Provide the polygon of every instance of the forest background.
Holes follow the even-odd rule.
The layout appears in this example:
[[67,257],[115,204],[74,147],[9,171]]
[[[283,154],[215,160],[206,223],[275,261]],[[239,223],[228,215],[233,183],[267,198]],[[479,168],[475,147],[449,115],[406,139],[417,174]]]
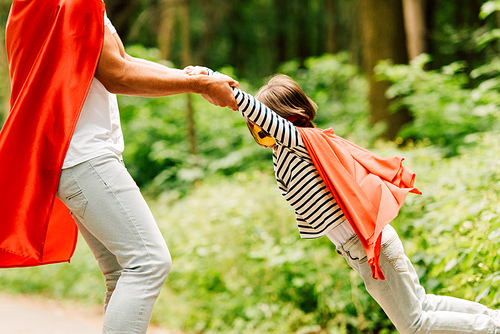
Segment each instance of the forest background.
[[[424,195],[408,197],[399,217],[393,222],[428,292],[467,298],[496,308],[500,307],[500,136],[499,112],[500,92],[500,1],[476,0],[310,0],[255,0],[235,1],[213,0],[106,0],[107,11],[130,54],[181,68],[190,64],[207,66],[238,79],[243,90],[254,94],[270,75],[279,72],[293,76],[319,107],[316,123],[321,128],[332,127],[338,134],[384,156],[395,155],[406,157],[405,164],[417,174],[417,186]],[[155,309],[152,322],[188,333],[397,333],[376,303],[366,294],[362,282],[337,254],[328,239],[300,240],[292,211],[280,195],[273,179],[271,152],[255,145],[239,113],[212,106],[198,96],[185,95],[153,99],[119,96],[119,101],[126,146],[124,157],[128,168],[145,194],[172,253],[174,266]],[[104,281],[88,248],[81,240],[71,263],[0,271],[0,290],[15,293],[30,293],[97,304],[103,300]],[[9,91],[8,67],[3,40],[0,47],[0,123],[8,117]],[[0,34],[3,38],[10,0],[0,0]]]

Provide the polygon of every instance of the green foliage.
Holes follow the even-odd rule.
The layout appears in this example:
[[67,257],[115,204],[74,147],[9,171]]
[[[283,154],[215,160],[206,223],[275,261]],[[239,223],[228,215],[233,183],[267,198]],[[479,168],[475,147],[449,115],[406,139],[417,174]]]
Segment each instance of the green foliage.
[[418,265],[419,273],[425,286],[436,293],[461,297],[497,307],[500,302],[499,284],[500,276],[499,254],[500,218],[500,167],[498,160],[500,149],[499,132],[483,134],[471,134],[464,139],[468,142],[474,143],[474,147],[462,149],[460,159],[443,160],[438,152],[432,153],[432,148],[412,150],[412,161],[419,162],[414,169],[418,176],[417,181],[424,195],[420,197],[409,197],[406,206],[395,225],[406,240],[407,250],[413,254],[412,260]]
[[[342,29],[345,33],[335,35],[336,43],[346,49],[350,46],[351,26],[351,19],[355,6],[349,1],[336,1],[329,6],[325,0],[311,0],[307,1],[295,0],[282,1],[268,0],[246,0],[244,4],[219,0],[208,2],[193,0],[189,2],[190,19],[189,30],[191,45],[191,58],[195,62],[217,68],[228,66],[236,67],[239,76],[243,76],[253,83],[259,82],[261,78],[274,72],[281,62],[296,58],[304,59],[311,56],[316,56],[326,52],[328,44],[325,40],[325,32],[332,29],[332,15],[341,9],[344,13],[335,18],[336,29]],[[139,33],[123,36],[127,44],[131,42],[155,47],[157,35],[166,32],[157,30],[150,20],[137,20],[134,24],[142,27]],[[168,58],[178,64],[182,63],[183,36],[175,24]],[[142,10],[153,18],[162,19],[151,12],[158,11],[175,10],[176,5],[149,0],[144,0]],[[175,21],[180,19],[176,16]]]
[[[480,51],[484,49],[489,45],[493,44],[492,42],[496,41],[500,39],[500,29],[497,27],[493,28],[487,29],[483,32],[476,38],[476,49]],[[493,1],[488,1],[483,4],[480,11],[479,16],[480,19],[485,20],[489,17],[494,13],[500,11],[500,0],[491,0]],[[493,47],[493,59],[497,58],[497,48]]]
[[[167,188],[183,193],[196,182],[212,175],[225,175],[248,169],[262,167],[259,162],[269,157],[270,153],[256,145],[249,134],[243,119],[237,112],[213,106],[198,95],[179,95],[153,99],[124,96],[119,96],[120,111],[125,141],[124,159],[130,172],[140,186],[148,185],[148,189],[155,195]],[[198,155],[192,155],[189,151],[186,110],[189,97],[194,111]],[[137,45],[126,50],[132,55],[157,61],[157,51]],[[252,89],[242,81],[240,86],[251,93]]]
[[134,162],[127,165],[131,173],[140,185],[150,185],[149,189],[157,194],[166,188],[174,188],[183,193],[197,181],[215,174],[229,174],[250,168],[260,168],[259,161],[270,156],[270,152],[257,146],[249,135],[242,116],[230,110],[214,107],[200,97],[194,95],[190,97],[195,111],[196,133],[198,154],[194,156],[190,154],[187,137],[187,127],[185,110],[188,96],[177,96],[155,99],[120,97],[120,103],[126,148],[124,158],[126,162]]
[[[205,180],[180,200],[166,190],[158,200],[148,201],[172,253],[173,268],[155,308],[153,321],[169,328],[178,328],[190,333],[397,333],[381,310],[366,292],[360,279],[336,253],[333,246],[326,238],[303,240],[299,238],[293,213],[279,193],[271,172],[271,161],[266,172],[252,172],[238,173],[231,177],[215,176]],[[478,301],[495,308],[500,307],[500,254],[498,250],[500,237],[500,166],[497,159],[500,154],[500,137],[498,132],[468,135],[464,140],[472,145],[461,148],[460,156],[443,160],[439,148],[419,145],[401,150],[387,144],[377,147],[376,152],[384,156],[397,155],[406,157],[405,164],[417,174],[416,186],[423,192],[422,196],[409,195],[401,212],[393,224],[398,231],[428,293],[450,295]],[[0,287],[5,291],[24,293],[40,293],[55,298],[67,298],[94,303],[102,302],[104,283],[95,261],[85,244],[81,241],[71,264],[52,265],[36,268],[6,269],[0,270]]]
[[[316,57],[326,52],[350,51],[357,65],[362,63],[363,46],[360,36],[359,13],[364,4],[350,0],[249,0],[242,2],[215,0],[210,1],[190,0],[189,5],[189,32],[192,62],[215,68],[231,65],[237,69],[238,76],[247,78],[253,83],[260,82],[262,77],[272,74],[281,63],[294,59],[303,60],[311,56]],[[472,68],[488,60],[489,54],[475,55],[475,38],[484,31],[486,25],[489,29],[495,25],[494,20],[481,21],[478,16],[479,5],[485,1],[464,1],[436,0],[427,2],[425,15],[426,41],[438,68],[459,58],[467,60]],[[152,47],[158,46],[159,41],[170,41],[168,58],[178,64],[182,63],[182,51],[185,41],[178,24],[174,24],[172,37],[166,30],[162,30],[162,12],[174,12],[180,3],[151,0],[132,1],[116,0],[108,4],[108,14],[117,27],[125,44],[138,43]],[[168,19],[179,22],[179,13]],[[405,45],[401,43],[400,48],[405,49]],[[487,5],[483,12],[489,10]]]
[[[486,25],[474,33],[477,38],[468,40],[479,51],[489,48],[489,53],[494,52],[484,62],[471,64],[476,67],[471,70],[467,62],[459,60],[436,70],[427,70],[431,63],[431,56],[423,54],[411,61],[409,65],[393,65],[387,61],[382,62],[374,69],[379,79],[388,81],[392,84],[386,93],[387,97],[393,100],[391,108],[394,112],[405,108],[412,113],[414,120],[403,128],[399,133],[401,141],[414,140],[421,140],[444,147],[448,156],[457,154],[459,147],[464,144],[464,138],[469,134],[488,131],[499,127],[500,84],[500,59],[497,55],[497,47],[493,42],[498,40],[500,36],[499,30]],[[500,9],[500,4],[498,0],[483,2],[479,16],[483,21]]]
[[[480,53],[477,52],[476,43],[478,37],[497,26],[496,20],[487,19],[485,22],[483,14],[489,9],[487,3],[497,1],[469,1],[461,3],[445,0],[436,0],[428,2],[426,18],[426,36],[427,50],[432,50],[431,54],[433,61],[429,66],[433,69],[437,69],[447,65],[459,59],[466,61],[465,65],[468,71],[489,61],[493,55],[497,53],[497,50],[485,50]],[[481,11],[481,3],[485,3]]]
[[[425,71],[424,66],[430,61],[430,57],[426,55],[420,55],[408,65],[392,65],[388,62],[382,62],[375,68],[380,80],[389,80],[392,84],[386,93],[387,97],[394,100],[391,106],[393,112],[406,107],[413,115],[414,121],[403,128],[399,134],[403,140],[413,139],[428,140],[432,143],[441,145],[448,149],[448,155],[456,154],[459,146],[468,134],[490,130],[498,125],[500,94],[500,80],[497,75],[483,80],[474,88],[469,88],[470,76],[463,72],[464,66],[463,62],[455,62],[438,70]],[[498,72],[498,60],[483,66],[472,72],[471,77],[478,78],[494,70]]]

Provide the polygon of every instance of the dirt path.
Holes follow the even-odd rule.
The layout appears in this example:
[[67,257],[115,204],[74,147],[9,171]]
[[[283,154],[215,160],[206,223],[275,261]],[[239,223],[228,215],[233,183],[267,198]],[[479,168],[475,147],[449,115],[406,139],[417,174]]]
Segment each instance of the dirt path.
[[[73,303],[56,301],[43,299],[39,297],[16,296],[0,294],[0,334],[100,334],[101,330],[102,316],[100,307],[84,307]],[[150,326],[147,334],[179,334],[179,332],[170,331],[155,327]]]

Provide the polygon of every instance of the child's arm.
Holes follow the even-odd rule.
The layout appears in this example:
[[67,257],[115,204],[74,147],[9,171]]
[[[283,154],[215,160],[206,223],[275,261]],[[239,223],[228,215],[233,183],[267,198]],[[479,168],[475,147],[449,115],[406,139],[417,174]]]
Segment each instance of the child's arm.
[[249,94],[237,88],[232,88],[239,108],[239,112],[245,117],[260,127],[270,135],[278,142],[282,145],[289,147],[304,145],[298,131],[292,123],[280,116]]
[[[239,107],[239,112],[245,117],[260,127],[270,135],[278,142],[282,145],[289,147],[303,145],[299,132],[293,124],[280,116],[249,94],[233,86],[233,92],[235,95],[236,101]],[[198,66],[188,66],[183,70],[190,75],[214,75],[218,73],[206,67]]]

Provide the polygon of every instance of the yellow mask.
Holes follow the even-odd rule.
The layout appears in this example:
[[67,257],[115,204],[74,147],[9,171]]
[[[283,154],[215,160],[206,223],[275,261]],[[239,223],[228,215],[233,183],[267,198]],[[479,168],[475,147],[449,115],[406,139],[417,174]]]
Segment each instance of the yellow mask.
[[249,121],[247,121],[247,125],[253,137],[258,144],[265,147],[271,147],[275,145],[275,141],[273,137],[272,137],[260,127]]

